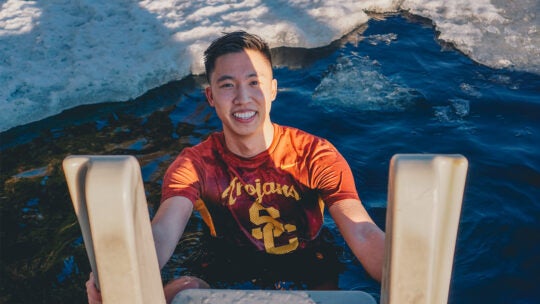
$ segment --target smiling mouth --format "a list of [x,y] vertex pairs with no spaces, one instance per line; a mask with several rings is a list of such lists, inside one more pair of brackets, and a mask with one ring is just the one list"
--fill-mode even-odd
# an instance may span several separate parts
[[233,113],[233,116],[237,119],[244,120],[248,120],[252,118],[256,115],[256,111],[248,111],[244,112],[239,112]]

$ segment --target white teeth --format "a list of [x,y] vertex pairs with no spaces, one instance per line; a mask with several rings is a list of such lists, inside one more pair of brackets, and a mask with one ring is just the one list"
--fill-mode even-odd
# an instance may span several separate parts
[[248,119],[254,116],[256,112],[254,111],[250,111],[248,112],[238,112],[233,114],[236,118],[243,119]]

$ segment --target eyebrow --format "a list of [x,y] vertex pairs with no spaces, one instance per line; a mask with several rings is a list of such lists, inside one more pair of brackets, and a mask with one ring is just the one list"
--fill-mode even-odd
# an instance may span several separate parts
[[[218,82],[219,82],[227,80],[233,80],[234,78],[233,76],[229,75],[222,75],[215,81]],[[255,72],[248,74],[246,78],[257,77],[261,77]]]
[[224,75],[222,76],[221,76],[215,81],[220,82],[225,80],[229,80],[233,79],[233,77],[229,75]]

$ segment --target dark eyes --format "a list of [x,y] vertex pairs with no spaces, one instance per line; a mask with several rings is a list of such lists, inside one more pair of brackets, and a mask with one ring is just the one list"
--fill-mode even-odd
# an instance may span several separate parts
[[233,86],[233,84],[231,83],[225,83],[221,85],[220,84],[220,88],[232,88]]
[[[221,88],[230,88],[234,87],[234,84],[232,83],[224,83],[219,86]],[[256,86],[260,85],[260,82],[257,80],[253,80],[249,82],[249,85],[252,86]]]

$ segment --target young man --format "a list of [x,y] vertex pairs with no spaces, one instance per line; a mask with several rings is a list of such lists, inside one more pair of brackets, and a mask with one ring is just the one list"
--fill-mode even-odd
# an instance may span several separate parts
[[[323,212],[326,207],[351,250],[374,279],[381,281],[384,252],[384,234],[374,223],[360,202],[349,166],[332,144],[325,140],[294,128],[273,124],[270,118],[271,106],[277,95],[277,81],[273,77],[270,51],[266,43],[256,36],[241,31],[227,34],[213,42],[205,52],[205,66],[209,85],[205,91],[210,106],[214,107],[223,125],[223,131],[212,135],[205,141],[193,147],[184,149],[168,169],[163,182],[162,202],[152,222],[153,233],[160,267],[164,266],[172,255],[194,209],[199,211],[217,243],[218,254],[227,266],[207,270],[205,279],[212,281],[216,275],[234,275],[237,271],[244,274],[241,279],[258,272],[268,272],[277,283],[290,279],[306,283],[307,288],[332,288],[337,286],[337,271],[326,262],[336,258],[323,241]],[[204,281],[193,277],[183,277],[165,285],[166,300],[170,302],[177,292],[186,288],[209,287]],[[89,300],[99,299],[91,278],[87,284]],[[334,276],[333,284],[325,280],[325,276]]]

